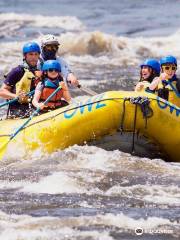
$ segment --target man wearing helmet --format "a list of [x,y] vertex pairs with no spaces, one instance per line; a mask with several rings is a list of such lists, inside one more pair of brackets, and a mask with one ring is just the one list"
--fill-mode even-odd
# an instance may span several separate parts
[[0,89],[0,97],[4,98],[5,99],[12,99],[18,97],[20,99],[16,102],[12,103],[9,105],[8,114],[9,117],[24,117],[27,113],[27,116],[30,109],[29,99],[27,97],[27,93],[35,89],[36,84],[35,81],[35,77],[36,73],[38,73],[37,69],[37,65],[40,54],[40,49],[39,45],[35,42],[28,42],[30,43],[26,43],[23,47],[23,63],[12,69],[7,76],[1,88]]
[[49,60],[58,60],[61,66],[61,73],[63,77],[66,82],[73,86],[78,86],[79,83],[75,75],[73,74],[68,65],[62,57],[58,57],[57,55],[58,49],[60,44],[57,37],[49,34],[50,35],[45,35],[41,40],[41,50],[42,50],[40,62],[40,69],[42,69],[43,62]]

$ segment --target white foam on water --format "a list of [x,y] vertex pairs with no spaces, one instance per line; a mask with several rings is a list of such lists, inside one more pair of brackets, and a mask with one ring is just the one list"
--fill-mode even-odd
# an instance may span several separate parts
[[137,219],[134,219],[121,213],[121,214],[114,215],[112,214],[106,214],[103,216],[98,216],[95,218],[97,222],[101,223],[103,220],[103,224],[108,225],[113,224],[111,225],[127,229],[134,229],[140,226],[145,229],[154,228],[159,226],[160,225],[164,225],[168,224],[169,225],[173,225],[170,221],[169,219],[160,218],[156,217],[149,217],[146,219],[141,218]]
[[0,236],[2,240],[20,240],[18,239],[27,240],[36,240],[38,239],[49,240],[53,239],[54,240],[74,239],[85,238],[90,238],[94,240],[102,240],[100,239],[107,240],[113,240],[114,238],[110,236],[108,232],[89,231],[85,231],[83,232],[79,230],[75,230],[71,228],[65,227],[59,228],[61,229],[56,229],[55,227],[51,229],[44,229],[42,225],[39,229],[32,230],[30,229],[10,229],[11,231],[8,229],[4,231],[3,232]]
[[[0,188],[19,188],[19,191],[54,194],[63,193],[75,193],[98,194],[114,195],[128,197],[133,197],[139,199],[143,199],[151,202],[151,198],[154,198],[154,201],[158,203],[177,204],[180,196],[178,192],[179,188],[176,186],[154,185],[147,184],[143,185],[123,186],[124,181],[129,181],[133,177],[132,173],[137,171],[137,177],[139,177],[142,170],[153,176],[161,174],[162,177],[171,176],[179,176],[179,169],[176,165],[170,167],[169,164],[161,160],[154,160],[139,158],[122,152],[118,150],[109,151],[93,146],[81,146],[75,145],[64,150],[55,152],[49,155],[43,155],[39,149],[29,158],[25,159],[15,156],[19,156],[20,152],[14,150],[18,148],[12,145],[6,157],[6,161],[1,162],[1,167],[4,167],[8,171],[14,171],[19,171],[27,169],[38,169],[43,172],[43,171],[48,169],[49,175],[44,177],[44,175],[40,176],[36,182],[31,182],[31,178],[25,181],[0,181]],[[107,190],[102,190],[95,186],[104,179],[108,173],[112,173],[113,172],[117,175],[123,172],[123,181],[117,186],[116,181],[112,187]],[[34,179],[33,174],[32,175],[32,180]]]
[[[61,44],[59,51],[59,55],[64,56],[68,63],[74,67],[74,71],[76,71],[76,66],[82,63],[89,64],[93,67],[106,65],[111,66],[119,66],[123,67],[132,66],[139,68],[139,64],[148,57],[160,58],[169,54],[174,55],[178,58],[180,58],[179,44],[178,43],[180,36],[180,31],[178,31],[174,34],[167,37],[155,37],[151,38],[139,37],[133,38],[123,37],[119,37],[101,32],[87,32],[83,31],[79,33],[72,33],[68,32],[57,36]],[[11,69],[11,67],[22,61],[21,52],[22,47],[25,42],[12,42],[4,43],[0,43],[1,53],[0,60],[1,62],[0,71],[4,71]],[[31,39],[38,41],[39,43],[40,39]]]
[[[118,151],[120,150],[109,151],[93,146],[79,146],[75,145],[62,151],[55,152],[49,155],[42,155],[40,151],[36,151],[36,154],[33,154],[30,159],[26,159],[16,160],[16,156],[13,156],[9,161],[8,157],[4,164],[1,163],[1,167],[6,171],[14,171],[20,174],[22,170],[25,171],[32,171],[27,180],[0,180],[0,189],[16,189],[21,192],[34,193],[60,194],[65,193],[87,194],[89,195],[96,194],[110,196],[116,196],[141,200],[148,203],[172,205],[178,205],[180,197],[180,188],[174,184],[170,186],[155,184],[157,185],[148,184],[145,178],[145,183],[128,186],[134,177],[134,174],[137,173],[137,178],[140,177],[141,171],[147,172],[149,176],[160,175],[164,177],[179,176],[179,169],[176,165],[170,167],[169,164],[161,160],[153,160],[140,158]],[[113,181],[112,172],[118,177],[118,174],[122,174],[123,178],[122,180],[118,180],[119,184],[115,181],[105,187],[105,189],[101,188],[102,183],[106,185],[106,181]],[[37,173],[33,174],[34,170],[42,172],[49,170],[48,176],[41,175],[37,178]],[[142,182],[145,176],[143,174]],[[15,152],[13,147],[11,150]],[[33,182],[35,178],[37,182]]]
[[[117,167],[116,158],[124,154],[118,151],[111,152],[98,148],[94,146],[74,146],[66,149],[62,151],[55,152],[49,155],[42,156],[41,152],[37,151],[31,156],[31,160],[25,159],[15,161],[16,157],[16,153],[12,145],[6,157],[8,162],[3,166],[4,168],[19,171],[22,169],[32,169],[36,166],[41,169],[49,169],[52,174],[45,177],[43,175],[38,182],[31,182],[31,180],[21,181],[0,181],[0,188],[6,189],[11,188],[19,188],[19,191],[38,193],[47,193],[51,194],[64,193],[72,193],[103,194],[102,191],[95,187],[93,183],[99,182],[104,177],[104,173],[111,171]],[[59,162],[58,166],[57,163],[53,165],[55,160]],[[12,152],[14,152],[13,157],[10,157]]]
[[28,26],[26,25],[37,27],[46,27],[53,28],[51,27],[63,28],[63,29],[76,31],[79,30],[83,30],[85,27],[82,23],[77,17],[73,16],[54,16],[34,15],[27,14],[7,13],[1,13],[0,16],[0,21],[5,24],[3,24],[0,28],[0,32],[2,32],[6,31],[6,24],[12,28],[8,30],[15,30],[25,25]]
[[57,240],[68,238],[66,239],[78,239],[78,237],[91,237],[95,240],[99,240],[102,238],[106,240],[112,240],[113,238],[109,236],[109,233],[105,231],[103,232],[99,232],[94,230],[86,231],[79,230],[74,227],[84,224],[87,226],[84,221],[83,217],[71,218],[67,219],[63,218],[43,217],[39,218],[38,217],[34,218],[30,216],[22,215],[20,216],[12,214],[13,215],[8,215],[0,211],[0,224],[1,228],[0,237],[3,240],[20,240],[18,239],[35,240],[39,239],[48,240],[52,239]]
[[3,189],[16,189],[21,192],[36,193],[59,194],[66,193],[90,193],[94,192],[98,193],[98,190],[94,189],[91,190],[93,191],[87,191],[89,190],[82,186],[81,187],[81,183],[76,178],[76,176],[68,176],[68,173],[58,172],[53,173],[53,174],[46,177],[41,178],[38,182],[31,182],[27,180],[20,180],[16,181],[10,180],[11,181],[5,180],[0,180],[0,188]]
[[21,191],[23,190],[24,192],[43,193],[55,194],[62,193],[70,193],[74,192],[79,193],[85,192],[86,190],[78,184],[75,180],[68,176],[67,175],[66,173],[60,172],[56,172],[58,173],[53,173],[53,174],[42,179],[37,183],[30,183],[25,186],[24,187]]
[[149,202],[161,204],[176,205],[180,206],[180,188],[177,186],[173,186],[153,185],[143,185],[137,184],[139,185],[127,186],[126,187],[115,185],[117,186],[114,186],[106,192],[107,195],[112,196],[118,196],[118,195],[122,197],[134,198],[142,200],[146,202]]
[[[23,215],[20,216],[16,215],[8,215],[0,211],[0,221],[1,231],[0,235],[1,239],[11,240],[26,239],[36,239],[39,237],[45,239],[64,239],[64,237],[71,239],[76,239],[79,237],[90,237],[95,240],[106,239],[104,240],[109,240],[114,239],[109,235],[109,231],[107,227],[117,227],[123,230],[124,233],[130,230],[135,233],[135,229],[140,228],[144,230],[171,230],[171,234],[176,227],[177,227],[177,223],[173,223],[169,220],[164,218],[153,217],[134,219],[121,213],[116,215],[112,214],[99,215],[93,216],[84,216],[63,218],[43,217],[34,217]],[[102,231],[92,230],[90,226],[107,226]],[[86,230],[79,230],[77,229],[82,226],[86,226]]]
[[125,37],[119,37],[101,32],[97,31],[95,32],[83,32],[78,34],[74,33],[66,33],[61,35],[61,40],[63,48],[62,47],[61,52],[67,53],[71,53],[72,57],[72,61],[87,62],[94,64],[108,64],[124,66],[139,64],[142,58],[153,57],[158,58],[169,54],[174,55],[177,57],[180,57],[180,53],[179,49],[178,40],[180,36],[180,31],[178,31],[174,34],[167,37],[154,37],[150,38],[142,37],[131,38]]
[[22,181],[24,180],[16,181],[10,181],[4,180],[6,181],[0,180],[0,188],[3,189],[18,189],[23,187],[24,186],[28,185],[30,183],[27,181]]

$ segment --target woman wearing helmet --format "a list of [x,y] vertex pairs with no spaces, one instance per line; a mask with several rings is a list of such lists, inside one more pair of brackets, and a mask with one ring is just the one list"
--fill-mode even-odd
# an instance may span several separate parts
[[149,89],[151,90],[155,90],[157,91],[159,96],[173,103],[178,106],[180,106],[180,81],[177,77],[176,75],[177,65],[177,59],[173,56],[169,55],[160,59],[161,71],[160,77],[156,79],[150,84]]
[[60,44],[58,39],[56,36],[50,34],[43,36],[43,38],[41,40],[41,48],[42,50],[40,62],[40,69],[41,69],[44,62],[44,61],[51,60],[58,60],[61,66],[61,73],[63,77],[66,82],[67,83],[73,86],[78,86],[79,84],[79,83],[76,76],[73,74],[68,65],[62,57],[58,57],[57,55],[59,47]]
[[27,93],[35,89],[35,82],[34,80],[36,76],[37,70],[37,65],[40,54],[40,49],[39,45],[35,42],[29,42],[25,44],[24,45],[22,50],[23,54],[23,63],[12,69],[7,76],[0,90],[0,97],[4,98],[5,99],[12,99],[18,97],[19,97],[19,102],[15,102],[10,105],[9,106],[8,113],[8,117],[12,118],[17,117],[23,117],[28,116],[30,108],[29,100],[26,96]]
[[135,91],[141,91],[148,87],[153,80],[155,78],[159,76],[160,72],[160,66],[159,62],[155,59],[146,59],[143,64],[140,65],[141,68],[140,73],[140,80],[136,86],[135,89]]
[[[64,106],[67,105],[71,98],[68,89],[66,85],[63,81],[63,79],[61,75],[61,67],[58,60],[48,60],[46,61],[45,61],[42,68],[43,74],[42,78],[42,82],[39,82],[35,90],[35,94],[32,102],[33,104],[36,108],[41,108],[42,112],[46,112],[50,110],[56,109]],[[49,101],[47,105],[44,105],[44,101],[59,87],[61,84],[61,88],[53,98]]]

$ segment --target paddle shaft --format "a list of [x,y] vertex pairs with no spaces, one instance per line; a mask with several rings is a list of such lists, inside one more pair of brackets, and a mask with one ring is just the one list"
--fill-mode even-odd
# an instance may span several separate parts
[[[99,94],[98,93],[88,88],[84,87],[83,87],[79,84],[78,83],[77,88],[78,88],[85,92],[86,93],[92,96]],[[67,81],[67,83],[71,84],[71,81]]]
[[94,91],[88,88],[83,87],[80,85],[77,86],[77,87],[86,93],[92,96],[99,94]]
[[[25,123],[18,128],[12,135],[11,133],[10,140],[11,140],[27,125],[32,119],[34,116],[40,112],[41,108],[37,108],[25,122]],[[61,88],[61,86],[60,86],[44,101],[44,105],[46,105],[51,99]]]
[[170,81],[166,81],[167,83],[168,84],[169,84],[176,95],[178,97],[180,97],[180,93],[178,93],[178,92],[171,82]]
[[[17,97],[13,99],[2,103],[1,105],[0,103],[0,108],[4,106],[8,105],[17,101],[18,101],[19,97]],[[32,91],[26,94],[26,96],[32,96],[34,94],[35,90]]]

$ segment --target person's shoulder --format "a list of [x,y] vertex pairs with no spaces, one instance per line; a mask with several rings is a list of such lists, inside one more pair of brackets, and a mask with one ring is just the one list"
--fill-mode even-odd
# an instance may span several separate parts
[[42,91],[42,90],[44,87],[44,83],[45,82],[41,81],[37,84],[36,89],[36,90],[41,91]]
[[17,66],[11,69],[12,70],[8,73],[12,75],[13,74],[14,75],[15,74],[19,74],[24,73],[24,68],[20,65]]
[[40,81],[37,85],[38,86],[43,86],[44,85],[44,81]]
[[19,66],[12,68],[11,70],[7,75],[4,81],[5,84],[10,85],[15,85],[22,77],[24,73],[24,69],[19,65]]
[[60,56],[56,57],[56,60],[59,61],[60,64],[67,64],[64,58],[62,57],[58,57]]
[[178,82],[179,81],[180,81],[179,75],[178,78],[176,74],[174,77],[174,80]]

